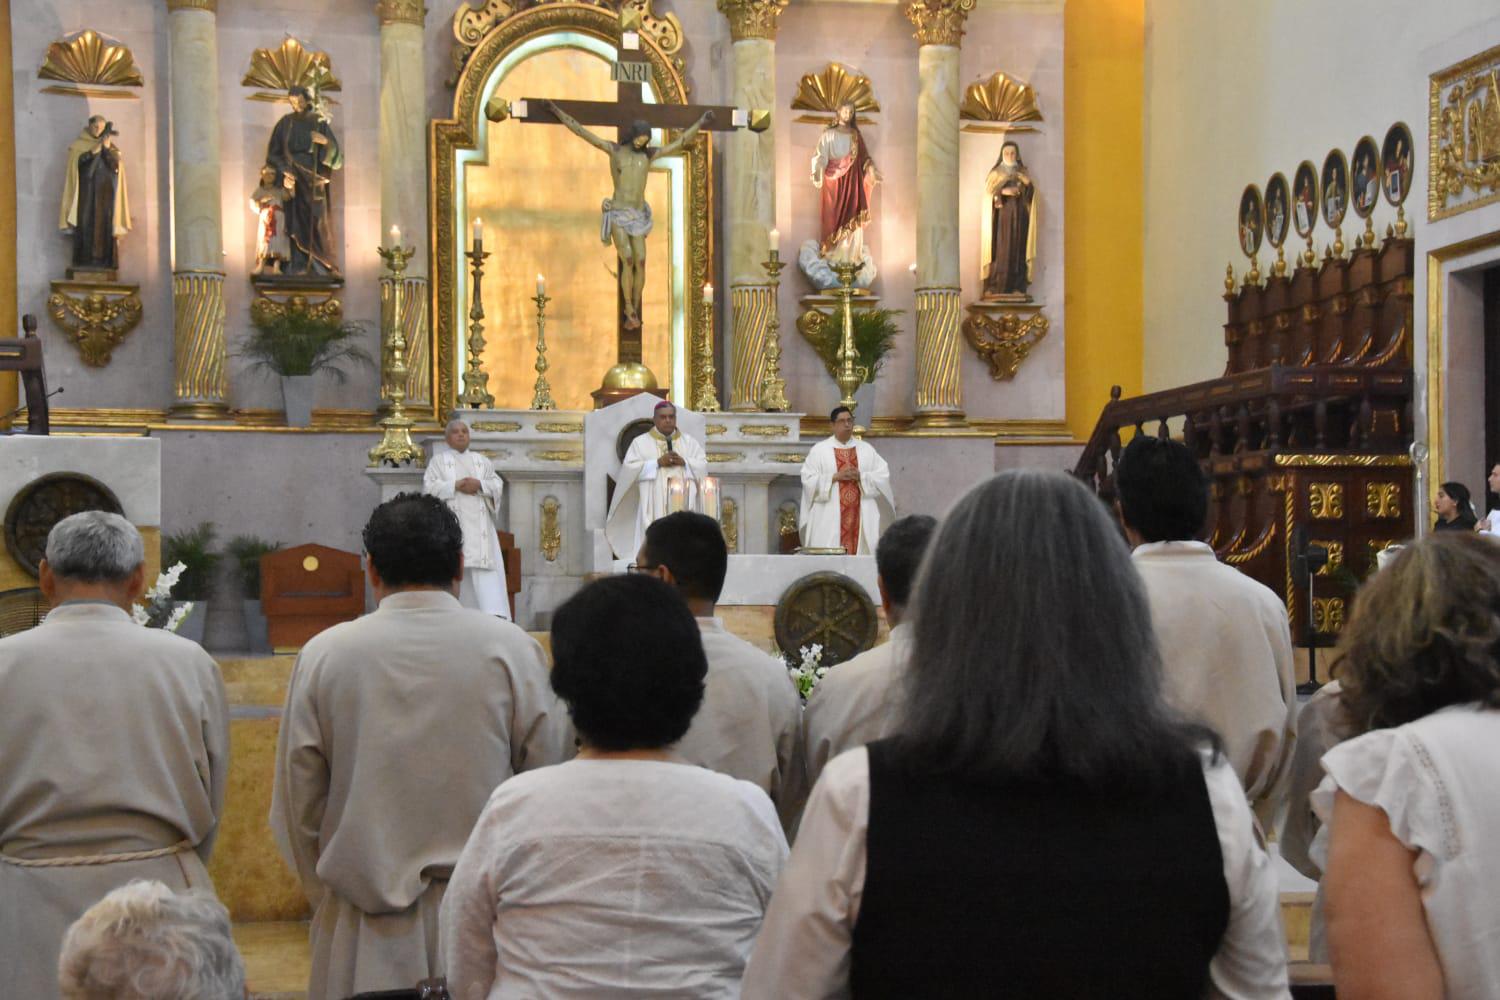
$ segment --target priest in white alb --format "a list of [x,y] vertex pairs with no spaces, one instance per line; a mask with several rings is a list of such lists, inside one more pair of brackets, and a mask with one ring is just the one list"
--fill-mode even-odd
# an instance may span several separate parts
[[442,499],[457,516],[463,532],[464,571],[459,597],[461,605],[508,619],[512,617],[506,585],[504,561],[496,529],[496,516],[503,485],[488,457],[469,449],[470,429],[463,420],[453,419],[444,430],[448,450],[433,455],[424,474],[424,492]]
[[633,440],[623,459],[606,523],[606,535],[617,558],[633,558],[640,549],[646,527],[660,517],[679,510],[704,511],[702,489],[707,479],[707,457],[701,444],[677,430],[675,405],[663,400],[653,410],[653,428]]
[[848,555],[867,555],[875,553],[882,516],[894,517],[894,505],[888,465],[868,443],[853,438],[854,416],[848,407],[838,406],[830,414],[833,434],[812,447],[801,469],[802,499],[799,515],[799,528],[804,549],[843,549]]

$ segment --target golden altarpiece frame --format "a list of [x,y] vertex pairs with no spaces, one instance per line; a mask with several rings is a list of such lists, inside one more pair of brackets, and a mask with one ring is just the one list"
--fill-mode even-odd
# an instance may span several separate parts
[[[602,187],[609,181],[608,161],[561,128],[488,121],[483,111],[492,97],[519,98],[534,90],[557,98],[614,99],[609,69],[619,53],[621,15],[610,7],[560,0],[509,13],[493,2],[478,12],[461,8],[454,24],[460,45],[473,45],[456,78],[452,118],[431,121],[429,137],[429,210],[432,341],[432,416],[441,421],[455,408],[463,378],[472,289],[466,253],[475,217],[483,221],[486,249],[492,252],[481,287],[485,312],[486,366],[497,409],[526,409],[532,392],[533,286],[537,274],[548,273],[548,293],[563,310],[549,310],[553,386],[562,409],[589,409],[591,404],[579,387],[594,388],[614,359],[617,317],[613,255],[599,239],[599,203],[568,189],[566,173],[550,186],[570,199],[568,207],[542,223],[550,232],[511,255],[507,220],[529,217],[525,197],[537,193],[499,174],[506,159],[529,154],[550,140],[538,133],[551,133],[573,161]],[[713,210],[710,137],[703,133],[682,155],[657,161],[648,190],[657,224],[651,240],[645,306],[644,359],[679,402],[689,399],[704,311],[703,287],[711,275]],[[651,66],[650,103],[688,103],[689,88],[678,52],[684,41],[675,17],[649,18],[649,27],[640,33],[641,48]],[[555,81],[523,72],[529,62],[552,59],[562,69]],[[592,245],[585,274],[576,260],[585,241]],[[494,10],[495,23],[475,25],[475,14]],[[473,183],[474,169],[488,170],[483,183]]]

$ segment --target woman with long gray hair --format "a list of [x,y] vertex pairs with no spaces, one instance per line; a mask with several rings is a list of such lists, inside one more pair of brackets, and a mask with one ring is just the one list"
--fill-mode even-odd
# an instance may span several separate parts
[[773,898],[744,982],[744,998],[966,996],[1285,997],[1287,982],[1275,876],[1257,840],[1243,791],[1210,732],[1174,717],[1160,694],[1160,665],[1144,590],[1115,524],[1083,484],[1061,474],[1022,470],[1004,473],[975,488],[955,506],[927,553],[909,609],[913,633],[898,735],[840,755],[828,765],[811,795],[793,852]]

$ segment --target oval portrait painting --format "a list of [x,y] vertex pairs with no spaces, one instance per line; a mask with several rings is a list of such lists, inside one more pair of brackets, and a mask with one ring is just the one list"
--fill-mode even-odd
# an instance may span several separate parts
[[1260,248],[1264,232],[1263,203],[1259,189],[1253,184],[1247,186],[1242,195],[1239,208],[1238,227],[1239,240],[1242,251],[1248,257],[1254,257]]
[[1331,228],[1340,227],[1348,209],[1348,168],[1347,161],[1342,151],[1336,149],[1329,152],[1324,162],[1321,174],[1322,200],[1322,212],[1325,223]]
[[1399,122],[1391,126],[1384,139],[1381,149],[1381,161],[1383,177],[1383,187],[1387,201],[1394,206],[1400,206],[1409,194],[1413,173],[1413,144],[1410,130],[1405,123]]
[[1305,239],[1310,238],[1317,219],[1319,195],[1319,183],[1317,169],[1311,161],[1303,161],[1295,171],[1293,185],[1293,209],[1292,214],[1293,224],[1299,236]]
[[1380,158],[1378,149],[1373,137],[1365,136],[1359,140],[1354,149],[1352,169],[1353,174],[1352,197],[1354,211],[1362,219],[1368,219],[1380,200]]
[[1284,175],[1278,172],[1268,180],[1265,191],[1265,227],[1266,239],[1271,247],[1279,249],[1284,244],[1288,231],[1290,195],[1288,184]]

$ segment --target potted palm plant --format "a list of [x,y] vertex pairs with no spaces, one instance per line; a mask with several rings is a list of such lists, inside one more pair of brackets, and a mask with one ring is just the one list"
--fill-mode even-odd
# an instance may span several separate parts
[[222,555],[212,550],[215,534],[214,526],[208,522],[202,522],[190,530],[165,536],[162,541],[161,554],[163,565],[172,566],[179,563],[184,567],[170,593],[173,599],[180,602],[192,602],[190,611],[177,629],[178,634],[202,644],[207,620],[207,603],[210,593],[213,572]]
[[[904,311],[892,309],[868,309],[854,312],[852,316],[854,346],[857,354],[855,365],[866,369],[865,380],[856,392],[858,421],[867,425],[873,417],[874,383],[876,377],[895,350],[895,342],[901,331],[896,319]],[[803,329],[804,335],[820,358],[831,376],[836,378],[839,366],[838,355],[843,334],[841,317],[837,311],[825,321]]]
[[316,375],[325,373],[341,385],[348,380],[348,364],[373,365],[373,358],[360,342],[366,333],[362,324],[325,318],[302,311],[290,309],[276,315],[256,318],[251,332],[238,353],[251,361],[251,369],[280,376],[287,425],[303,427],[310,425]]
[[268,654],[271,650],[266,619],[263,612],[261,598],[261,557],[281,548],[281,543],[269,541],[250,535],[241,535],[233,538],[226,547],[227,554],[234,560],[243,591],[243,611],[249,651],[256,653]]

